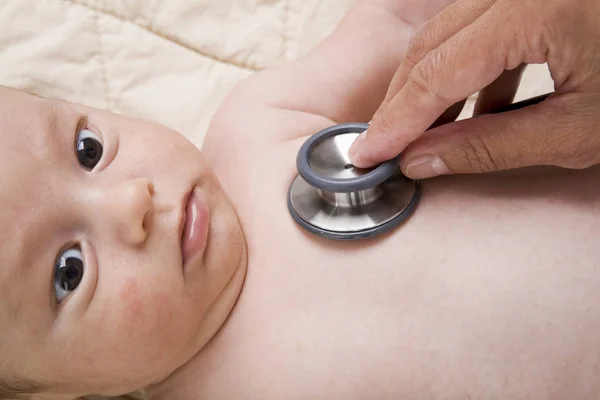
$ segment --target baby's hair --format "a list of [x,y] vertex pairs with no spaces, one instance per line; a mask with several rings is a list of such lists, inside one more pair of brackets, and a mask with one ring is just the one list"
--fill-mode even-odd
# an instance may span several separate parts
[[0,400],[30,400],[31,395],[43,392],[46,388],[45,386],[30,380],[24,379],[11,379],[0,376]]

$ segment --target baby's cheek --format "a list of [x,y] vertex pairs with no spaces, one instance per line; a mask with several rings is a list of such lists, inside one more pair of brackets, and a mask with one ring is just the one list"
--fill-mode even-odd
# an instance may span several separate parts
[[140,291],[139,287],[140,283],[133,278],[128,278],[122,285],[119,289],[118,294],[119,303],[123,306],[124,316],[127,320],[131,320],[131,318],[137,318],[139,315],[142,308],[142,301],[140,297]]
[[118,322],[123,340],[123,351],[139,353],[135,357],[142,362],[152,362],[168,359],[175,356],[179,352],[181,344],[189,342],[190,328],[186,316],[190,305],[183,303],[181,293],[174,289],[170,291],[164,288],[153,288],[135,279],[131,278],[124,281],[118,291],[118,295],[120,314]]

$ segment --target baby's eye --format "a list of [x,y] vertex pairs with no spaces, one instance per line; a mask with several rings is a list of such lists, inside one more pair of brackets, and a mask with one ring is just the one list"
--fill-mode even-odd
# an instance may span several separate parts
[[82,279],[84,271],[84,263],[82,254],[78,246],[70,248],[60,254],[55,265],[54,278],[54,285],[56,298],[59,303],[72,291],[76,289]]
[[95,133],[87,129],[82,129],[77,133],[76,144],[76,149],[78,161],[84,169],[91,171],[101,159],[103,151],[103,147],[102,144]]

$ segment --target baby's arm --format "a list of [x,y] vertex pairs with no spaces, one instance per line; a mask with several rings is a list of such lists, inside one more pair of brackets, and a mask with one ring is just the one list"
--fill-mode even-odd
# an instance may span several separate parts
[[[361,0],[347,15],[333,33],[308,55],[296,61],[257,74],[242,85],[236,94],[239,100],[247,96],[255,97],[260,92],[260,102],[272,108],[297,111],[322,116],[333,122],[368,121],[383,99],[394,73],[400,64],[411,36],[420,25],[440,11],[454,0]],[[291,137],[299,134],[290,132]]]

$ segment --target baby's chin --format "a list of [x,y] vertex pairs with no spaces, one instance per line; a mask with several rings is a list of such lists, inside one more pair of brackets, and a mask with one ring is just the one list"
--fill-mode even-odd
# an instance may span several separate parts
[[203,269],[206,277],[215,283],[211,305],[203,315],[199,330],[200,334],[198,341],[200,350],[216,335],[235,308],[236,303],[241,293],[246,274],[248,255],[246,237],[239,217],[233,203],[219,184],[215,175],[214,185],[211,185],[211,193],[209,203],[210,214],[209,233],[207,243],[203,256]]
[[201,333],[194,349],[185,354],[181,362],[169,372],[154,380],[146,385],[140,386],[150,398],[159,397],[169,398],[168,394],[175,388],[179,386],[188,379],[194,380],[194,373],[199,367],[203,361],[203,355],[222,332],[227,322],[235,312],[236,305],[242,291],[247,271],[247,254],[244,241],[244,251],[240,254],[240,258],[230,278],[213,305],[203,317],[202,322],[204,328],[200,330]]

